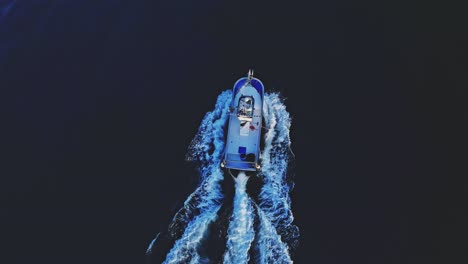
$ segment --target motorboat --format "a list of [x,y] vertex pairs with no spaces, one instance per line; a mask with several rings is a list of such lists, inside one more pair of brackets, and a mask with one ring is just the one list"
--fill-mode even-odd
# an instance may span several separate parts
[[243,171],[258,171],[260,168],[260,145],[262,130],[262,115],[264,95],[264,85],[259,79],[253,77],[253,70],[249,70],[247,77],[240,78],[234,83],[233,90],[232,100],[229,107],[229,116],[226,142],[225,146],[224,157],[221,163],[221,166],[228,169],[233,169]]

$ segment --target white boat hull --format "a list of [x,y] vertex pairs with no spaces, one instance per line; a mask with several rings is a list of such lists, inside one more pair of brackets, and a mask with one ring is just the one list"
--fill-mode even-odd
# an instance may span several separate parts
[[262,119],[264,86],[259,79],[253,77],[249,71],[249,76],[239,79],[234,86],[233,91],[233,98],[230,107],[230,113],[224,157],[222,164],[224,168],[246,171],[257,171],[260,167],[260,162],[259,158],[260,152],[260,144],[262,128]]

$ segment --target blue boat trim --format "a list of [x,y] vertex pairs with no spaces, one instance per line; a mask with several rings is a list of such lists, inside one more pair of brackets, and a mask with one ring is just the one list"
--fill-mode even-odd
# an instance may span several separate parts
[[[258,79],[257,78],[253,78],[250,82],[250,85],[254,87],[256,89],[263,99],[264,90],[264,86],[262,82]],[[247,76],[242,78],[240,78],[234,85],[233,90],[233,94],[236,95],[240,88],[244,86],[248,80]]]

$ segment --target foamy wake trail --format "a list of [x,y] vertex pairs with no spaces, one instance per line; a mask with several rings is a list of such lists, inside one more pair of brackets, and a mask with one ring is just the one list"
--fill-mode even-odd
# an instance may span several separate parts
[[[290,116],[278,94],[265,94],[263,113],[267,131],[264,137],[265,141],[262,153],[262,167],[257,176],[263,178],[263,184],[258,197],[258,205],[247,195],[246,187],[248,179],[244,172],[240,172],[235,182],[235,192],[233,208],[227,231],[226,249],[223,256],[223,263],[241,264],[253,261],[260,264],[279,263],[292,263],[290,254],[298,246],[299,230],[293,223],[294,218],[291,209],[290,191],[293,187],[292,179],[287,176],[288,163],[291,157],[289,132],[291,124]],[[225,91],[219,95],[215,108],[212,112],[207,113],[202,122],[198,131],[189,148],[187,159],[199,162],[199,168],[201,176],[201,182],[195,191],[188,197],[183,206],[175,216],[169,228],[170,235],[175,241],[174,245],[167,255],[164,263],[211,263],[209,259],[201,256],[198,252],[205,237],[210,223],[216,220],[223,198],[221,191],[221,182],[225,177],[220,167],[225,141],[224,127],[227,123],[229,105],[232,99],[232,91]],[[250,252],[255,252],[255,257],[249,257]],[[154,240],[150,246],[149,253],[153,246]]]
[[224,258],[224,264],[231,264],[248,263],[249,257],[249,250],[255,235],[253,226],[254,218],[254,212],[251,199],[246,192],[246,186],[248,178],[244,172],[240,172],[235,180],[235,193],[233,211],[228,230],[227,249]]
[[[220,164],[225,143],[224,130],[228,116],[228,107],[232,97],[231,91],[225,91],[218,96],[217,102],[215,108],[212,112],[207,113],[203,120],[198,132],[190,146],[187,158],[193,160],[200,161],[201,183],[197,189],[186,201],[182,210],[184,215],[189,215],[199,213],[193,219],[182,217],[183,221],[188,222],[183,233],[181,238],[176,241],[173,247],[166,256],[164,263],[200,263],[201,259],[197,250],[206,233],[209,224],[216,219],[218,210],[221,206],[223,196],[221,192],[221,188],[220,183],[224,177]],[[180,221],[176,217],[173,221]]]
[[[270,230],[267,222],[270,222],[280,236],[283,242],[287,243],[287,248],[292,249],[297,247],[299,235],[299,228],[292,223],[294,219],[291,209],[291,202],[289,194],[294,184],[287,177],[288,162],[291,154],[290,147],[291,142],[289,134],[291,123],[291,119],[282,100],[276,92],[272,94],[266,94],[263,109],[263,113],[267,132],[265,135],[265,146],[262,155],[262,167],[259,176],[263,178],[264,183],[259,196],[259,217],[265,217],[260,223],[264,223],[262,230]],[[266,250],[269,248],[264,248],[261,250]],[[262,235],[269,236],[267,234]]]
[[257,257],[256,258],[256,262],[260,264],[268,264],[273,263],[284,264],[293,263],[289,254],[288,250],[288,246],[282,241],[280,236],[277,232],[275,228],[265,214],[261,209],[257,207],[259,222],[258,236],[256,246]]

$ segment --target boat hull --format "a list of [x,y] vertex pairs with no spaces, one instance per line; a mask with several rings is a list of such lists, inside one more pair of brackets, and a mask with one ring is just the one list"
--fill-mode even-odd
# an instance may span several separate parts
[[226,168],[244,171],[256,171],[260,169],[260,144],[262,128],[262,115],[263,107],[264,87],[260,80],[256,78],[245,77],[238,80],[234,86],[233,91],[233,98],[229,110],[229,122],[224,157],[221,165]]

